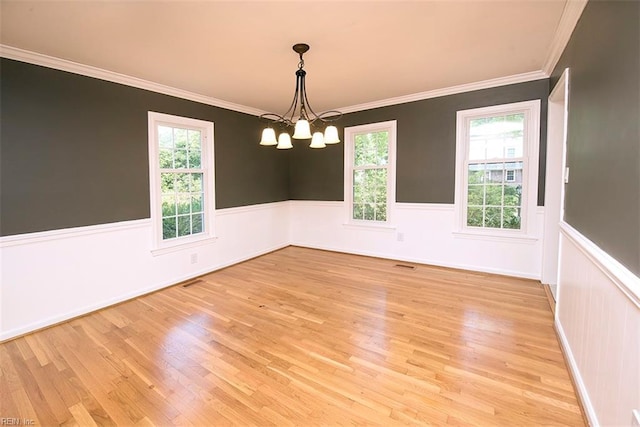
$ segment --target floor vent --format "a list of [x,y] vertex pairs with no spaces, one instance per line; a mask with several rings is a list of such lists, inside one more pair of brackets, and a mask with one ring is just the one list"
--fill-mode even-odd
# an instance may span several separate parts
[[184,288],[189,287],[196,284],[204,282],[202,281],[204,280],[196,279],[198,280],[191,281],[183,284],[182,287]]
[[394,267],[411,270],[416,270],[416,266],[409,265],[405,264],[395,264]]

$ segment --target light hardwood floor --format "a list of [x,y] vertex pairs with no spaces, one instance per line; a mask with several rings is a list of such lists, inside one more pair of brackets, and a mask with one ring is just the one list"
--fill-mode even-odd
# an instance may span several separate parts
[[534,281],[420,265],[411,270],[393,261],[293,247],[289,247],[197,279],[1,344],[0,363],[1,417],[31,419],[42,425],[294,425],[547,425],[583,425],[583,418],[554,332],[551,312],[542,286]]

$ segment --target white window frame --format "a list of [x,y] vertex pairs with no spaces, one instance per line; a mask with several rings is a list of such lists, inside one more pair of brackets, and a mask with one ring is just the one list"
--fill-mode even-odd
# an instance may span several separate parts
[[[346,219],[345,226],[371,227],[381,229],[396,229],[392,224],[394,217],[396,198],[395,192],[396,188],[396,155],[397,123],[396,119],[390,121],[380,122],[349,127],[345,127],[344,132],[344,166],[344,188],[345,210]],[[353,219],[352,211],[353,199],[353,164],[355,156],[355,135],[370,133],[381,131],[387,131],[389,135],[388,143],[389,147],[387,169],[387,204],[386,221],[364,220],[359,220]]]
[[[508,169],[506,170],[505,171],[505,182],[515,182],[515,177],[516,171],[512,169]],[[511,178],[509,178],[509,174],[511,171]]]
[[[535,232],[538,185],[539,148],[540,130],[540,100],[527,101],[458,111],[457,116],[456,149],[455,202],[456,223],[454,229],[455,234],[492,238],[493,237],[508,238],[539,239]],[[525,117],[524,124],[523,163],[522,178],[523,186],[521,226],[520,230],[471,227],[467,227],[467,196],[469,133],[470,121],[474,119],[518,113],[523,113]]]
[[[152,245],[152,255],[158,255],[209,243],[215,239],[215,196],[214,173],[214,126],[212,122],[148,111],[148,133],[150,192],[150,214],[153,232]],[[163,240],[162,235],[163,231],[162,222],[161,189],[158,135],[157,129],[159,125],[200,130],[202,135],[201,168],[203,175],[204,208],[203,233]]]

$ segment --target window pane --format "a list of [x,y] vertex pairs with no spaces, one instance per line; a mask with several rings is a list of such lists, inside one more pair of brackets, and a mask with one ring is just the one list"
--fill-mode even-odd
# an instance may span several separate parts
[[191,184],[190,191],[193,192],[201,192],[203,189],[203,174],[201,173],[194,173],[192,174],[191,175]]
[[476,160],[495,159],[509,157],[523,157],[524,114],[517,114],[480,118],[470,120],[469,135],[469,160]]
[[365,171],[363,170],[354,170],[353,173],[353,179],[354,185],[362,185],[364,182],[364,177]]
[[166,169],[170,169],[173,168],[173,151],[171,150],[165,149],[161,149],[159,153],[159,164],[160,168]]
[[362,186],[354,186],[353,189],[353,202],[357,204],[358,203],[362,203],[363,201],[363,190]]
[[483,209],[480,207],[468,207],[467,212],[467,226],[482,227],[483,225]]
[[184,193],[189,192],[191,179],[190,174],[184,173],[175,173],[175,182],[174,191],[177,192]]
[[388,141],[389,135],[386,131],[384,132],[378,132],[373,134],[376,147],[376,165],[384,165],[388,164]]
[[504,163],[488,163],[484,165],[485,167],[485,183],[502,183],[504,180]]
[[202,212],[203,210],[203,193],[198,193],[200,194],[196,194],[192,195],[191,204],[192,212]]
[[169,217],[167,218],[163,218],[162,220],[163,232],[163,239],[168,239],[177,237],[176,236],[176,217]]
[[470,205],[478,205],[482,206],[484,203],[484,186],[480,185],[468,185],[467,203]]
[[175,174],[171,173],[161,173],[161,191],[163,194],[172,193],[175,191]]
[[485,205],[490,206],[500,206],[503,204],[502,189],[503,189],[502,185],[487,185],[485,188]]
[[188,153],[188,167],[190,168],[194,168],[196,169],[201,167],[201,151],[197,150],[189,150]]
[[159,145],[161,149],[165,148],[171,150],[173,149],[173,128],[165,126],[158,126],[158,133]]
[[177,197],[177,213],[180,214],[187,214],[191,213],[191,197],[187,194],[179,194]]
[[360,220],[364,218],[364,206],[361,204],[354,204],[353,207],[353,219],[355,219]]
[[174,194],[170,195],[162,195],[162,217],[176,216],[176,200]]
[[388,164],[388,144],[389,134],[386,130],[385,131],[377,132],[355,135],[354,140],[354,166],[380,166]]
[[187,151],[185,150],[175,150],[174,153],[174,168],[176,169],[180,169],[187,168]]
[[521,225],[520,209],[512,208],[504,208],[504,212],[503,227],[507,229],[520,229]]
[[504,189],[504,205],[507,206],[517,206],[517,207],[521,206],[522,200],[522,189],[521,185],[506,185]]
[[377,203],[375,209],[375,220],[378,221],[386,221],[387,219],[387,215],[386,204],[384,203]]
[[185,150],[186,152],[187,144],[187,131],[186,129],[174,128],[174,138],[175,148],[178,149]]
[[190,220],[191,216],[189,215],[185,215],[183,216],[179,216],[177,217],[178,221],[178,237],[186,236],[191,234],[191,224]]
[[374,206],[376,206],[372,203],[366,203],[364,206],[364,220],[372,221],[375,220],[375,211]]
[[195,214],[191,216],[192,222],[192,233],[194,234],[201,233],[203,230],[203,214],[201,213],[199,214]]
[[501,228],[501,214],[502,208],[498,207],[487,207],[485,210],[485,222],[484,226],[490,228]]
[[379,203],[386,203],[387,201],[387,189],[386,184],[385,186],[381,186],[376,189],[375,196],[375,201]]
[[[354,205],[353,210],[353,219],[361,219],[373,221],[386,221],[387,185],[387,172],[386,168],[373,169],[355,170],[353,173],[353,201]],[[378,206],[384,206],[384,212],[377,214]]]
[[469,164],[468,169],[468,184],[478,184],[484,182],[484,175],[485,173],[484,168],[484,164]]
[[196,130],[188,130],[188,150],[191,151],[200,151],[201,149],[201,132]]

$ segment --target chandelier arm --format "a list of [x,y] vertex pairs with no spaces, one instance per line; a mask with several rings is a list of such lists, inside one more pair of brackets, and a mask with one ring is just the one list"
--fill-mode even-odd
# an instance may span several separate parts
[[302,78],[301,86],[302,90],[301,95],[301,99],[303,99],[303,105],[305,105],[307,110],[312,114],[314,118],[312,119],[307,115],[307,119],[309,122],[311,124],[318,120],[322,122],[324,122],[317,113],[313,110],[307,97],[306,86],[304,76]]
[[[293,46],[293,49],[299,56],[298,70],[296,72],[296,85],[293,99],[287,111],[282,115],[275,113],[265,113],[259,116],[262,120],[268,120],[282,127],[297,126],[298,120],[306,120],[310,124],[319,121],[323,123],[336,121],[342,117],[343,113],[337,110],[330,110],[319,113],[316,113],[311,106],[308,97],[306,89],[306,72],[304,69],[304,63],[303,54],[309,50],[309,45],[303,43],[299,43]],[[269,137],[265,137],[263,132],[263,139],[260,145],[273,145]],[[312,140],[311,148],[320,148],[320,145]],[[295,115],[297,110],[299,110],[299,116],[294,123]],[[279,143],[277,148],[291,148],[291,145],[281,147]],[[306,133],[302,131],[300,135]]]
[[285,117],[275,113],[265,113],[261,115],[260,114],[259,119],[267,120],[272,122],[275,124],[284,124],[285,126],[289,126],[289,120]]
[[290,118],[286,119],[287,125],[292,125],[294,117],[295,112],[298,105],[298,100],[300,89],[300,76],[296,72],[296,86],[293,99],[288,109],[282,116],[286,118],[287,114],[291,114]]
[[327,122],[331,122],[339,120],[342,117],[343,113],[337,110],[328,110],[318,114],[317,117],[320,121],[324,123]]

